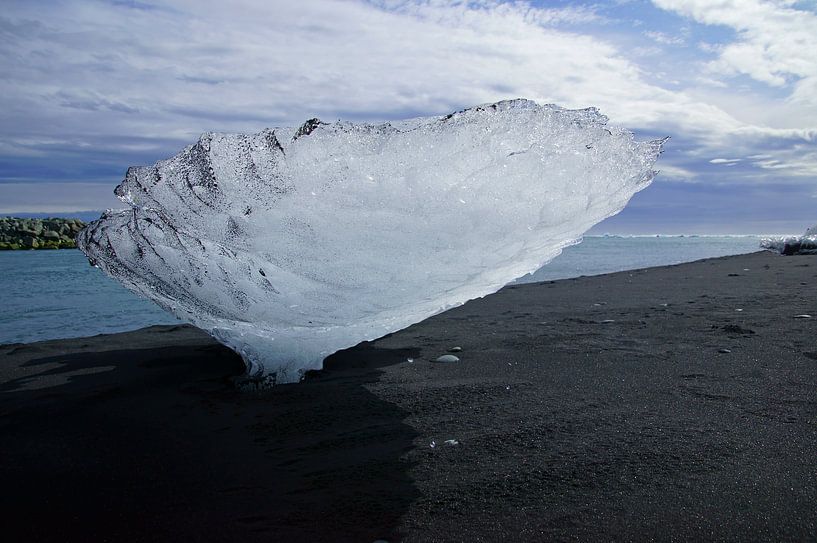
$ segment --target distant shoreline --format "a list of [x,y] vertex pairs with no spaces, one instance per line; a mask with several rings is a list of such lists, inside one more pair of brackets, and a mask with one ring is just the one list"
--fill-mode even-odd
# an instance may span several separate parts
[[86,223],[78,219],[50,218],[41,219],[32,218],[0,217],[0,250],[37,250],[70,249],[76,248],[75,236],[85,227]]

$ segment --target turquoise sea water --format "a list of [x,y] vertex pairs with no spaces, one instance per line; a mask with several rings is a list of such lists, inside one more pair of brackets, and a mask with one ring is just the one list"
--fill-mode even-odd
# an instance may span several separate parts
[[[97,269],[90,266],[86,258],[77,250],[52,251],[0,251],[0,344],[85,336],[131,330],[155,324],[167,324],[179,321],[152,303],[131,293]],[[587,237],[581,244],[567,248],[558,258],[532,275],[521,278],[518,282],[534,282],[685,262],[710,257],[759,251],[759,236],[738,237]]]
[[0,343],[12,343],[71,337],[78,337],[136,329],[153,324],[177,323],[176,318],[149,301],[139,298],[97,269],[90,266],[86,257],[78,250],[63,249],[36,251],[0,251]]

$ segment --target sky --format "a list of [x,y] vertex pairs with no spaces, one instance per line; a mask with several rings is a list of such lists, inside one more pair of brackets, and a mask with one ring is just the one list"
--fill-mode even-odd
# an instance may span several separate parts
[[206,132],[256,132],[266,127],[299,125],[308,118],[378,121],[447,113],[479,104],[520,97],[570,108],[598,107],[614,125],[630,128],[639,140],[671,136],[656,167],[661,171],[651,186],[636,195],[622,213],[595,227],[595,233],[800,233],[817,220],[817,3],[780,0],[619,0],[615,2],[344,0],[241,0],[3,1],[0,27],[0,214],[31,213],[67,214],[74,211],[124,207],[112,194],[127,168],[170,157]]

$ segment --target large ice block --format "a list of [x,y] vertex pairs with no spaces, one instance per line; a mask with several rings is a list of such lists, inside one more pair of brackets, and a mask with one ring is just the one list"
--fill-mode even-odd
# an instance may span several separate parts
[[650,184],[663,141],[637,142],[629,131],[610,126],[596,109],[568,110],[523,99],[473,107],[450,115],[379,124],[325,123],[313,118],[299,127],[267,129],[255,135],[208,133],[174,157],[151,166],[131,168],[116,193],[129,208],[107,212],[79,235],[78,244],[91,261],[124,285],[206,331],[244,356],[250,375],[268,375],[278,382],[297,381],[307,369],[321,368],[323,358],[337,350],[392,332],[473,298],[490,294],[516,278],[539,268],[596,223],[620,211],[634,193]]

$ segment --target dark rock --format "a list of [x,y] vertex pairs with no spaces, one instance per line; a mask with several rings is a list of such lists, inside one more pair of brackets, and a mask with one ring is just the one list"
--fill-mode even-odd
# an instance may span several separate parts
[[25,219],[0,217],[0,250],[19,249],[37,249],[72,248],[76,247],[74,237],[86,225],[81,221],[74,219],[50,218],[46,219]]

